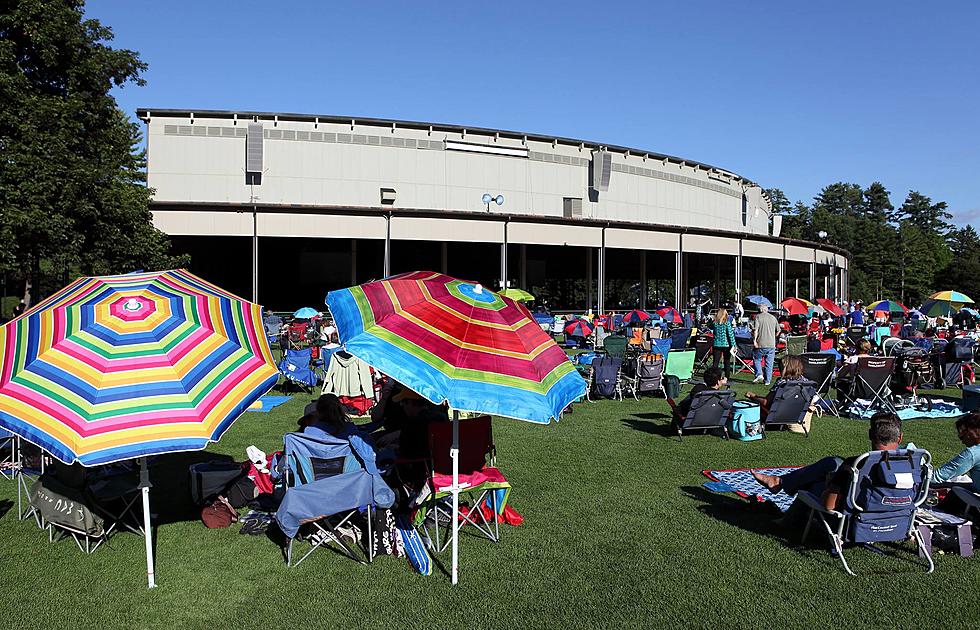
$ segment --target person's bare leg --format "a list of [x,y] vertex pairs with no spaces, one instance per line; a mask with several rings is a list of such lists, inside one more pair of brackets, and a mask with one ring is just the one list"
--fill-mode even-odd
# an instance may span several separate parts
[[754,470],[750,472],[754,478],[762,485],[774,494],[779,492],[782,488],[780,476],[767,475]]

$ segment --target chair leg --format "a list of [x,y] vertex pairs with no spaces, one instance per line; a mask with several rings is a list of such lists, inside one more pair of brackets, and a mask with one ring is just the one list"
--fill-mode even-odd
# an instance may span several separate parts
[[807,522],[804,529],[801,540],[801,543],[805,543],[809,533],[815,514],[815,510],[811,508],[809,511]]
[[372,564],[374,559],[373,536],[373,520],[372,515],[373,511],[371,505],[368,505],[366,510],[367,522],[366,554],[368,559],[368,564]]
[[934,570],[934,562],[930,548],[926,545],[921,532],[918,528],[913,526],[912,533],[917,545],[919,553],[925,557],[928,564],[927,573],[932,573]]

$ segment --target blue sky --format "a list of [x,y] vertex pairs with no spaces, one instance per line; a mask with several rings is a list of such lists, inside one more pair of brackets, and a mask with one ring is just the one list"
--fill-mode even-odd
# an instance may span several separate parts
[[732,170],[766,186],[783,188],[791,200],[810,200],[824,185],[837,181],[884,182],[897,206],[911,188],[949,204],[959,223],[980,221],[980,47],[976,43],[980,2],[934,3],[870,0],[862,2],[555,2],[306,2],[89,0],[87,13],[115,29],[115,46],[137,49],[149,66],[146,87],[129,86],[117,92],[120,105],[130,113],[138,107],[253,110],[411,119],[482,126],[582,138],[687,157]]

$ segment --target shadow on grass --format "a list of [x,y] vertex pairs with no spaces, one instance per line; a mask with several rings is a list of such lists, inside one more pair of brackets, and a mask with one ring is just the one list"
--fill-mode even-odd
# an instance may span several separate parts
[[[654,435],[666,437],[676,437],[676,431],[671,429],[670,420],[670,416],[665,414],[653,413],[646,413],[642,414],[635,414],[633,418],[627,418],[620,421],[625,425],[635,430]],[[664,422],[653,422],[660,419],[664,420]]]
[[0,501],[0,518],[2,518],[11,510],[13,506],[13,502],[7,499]]
[[231,456],[201,451],[193,452],[175,453],[156,456],[150,463],[150,476],[153,486],[150,492],[151,507],[157,526],[179,522],[199,520],[200,516],[200,506],[195,505],[191,497],[191,483],[189,467],[195,464],[207,462],[215,462],[230,463],[234,461]]

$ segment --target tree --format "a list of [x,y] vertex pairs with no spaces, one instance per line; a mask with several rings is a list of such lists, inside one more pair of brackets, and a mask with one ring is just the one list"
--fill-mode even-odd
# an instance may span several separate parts
[[125,272],[138,268],[166,268],[182,262],[169,256],[169,240],[152,226],[148,207],[151,191],[144,186],[144,156],[137,150],[140,128],[120,111],[109,90],[132,83],[142,85],[141,73],[147,68],[136,52],[108,47],[113,32],[95,20],[84,20],[82,0],[5,0],[0,11],[0,185],[0,265],[24,279],[27,293],[34,284],[35,293],[45,294],[63,283],[70,275]]
[[951,232],[947,242],[949,246],[951,255],[950,261],[940,273],[941,285],[936,285],[936,289],[951,288],[961,291],[972,297],[980,295],[980,235],[972,226],[968,226]]

